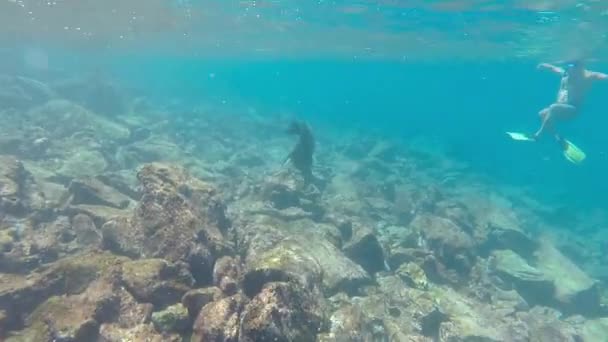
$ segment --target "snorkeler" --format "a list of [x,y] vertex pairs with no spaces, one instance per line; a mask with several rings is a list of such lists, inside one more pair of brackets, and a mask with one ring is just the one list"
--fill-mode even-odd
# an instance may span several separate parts
[[576,60],[566,64],[565,68],[558,67],[547,63],[540,64],[538,68],[542,70],[548,70],[561,76],[561,80],[556,102],[545,108],[538,113],[541,119],[541,127],[531,138],[536,141],[547,129],[551,131],[559,143],[563,144],[564,140],[556,132],[554,126],[556,119],[561,121],[572,119],[578,115],[585,96],[594,81],[608,79],[606,74],[585,69],[584,62],[580,60]]

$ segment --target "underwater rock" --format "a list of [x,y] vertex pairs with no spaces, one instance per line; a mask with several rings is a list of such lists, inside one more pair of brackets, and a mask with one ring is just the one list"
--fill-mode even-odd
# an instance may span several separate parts
[[288,240],[283,240],[274,247],[262,252],[258,256],[247,263],[243,281],[243,288],[246,294],[250,297],[255,296],[267,283],[280,281],[284,282],[289,281],[295,282],[304,288],[314,288],[321,280],[322,271],[321,266],[317,260],[304,245],[296,241]]
[[539,303],[543,304],[547,304],[547,296],[551,296],[554,291],[554,285],[552,281],[546,278],[543,272],[529,265],[526,261],[513,251],[509,250],[499,250],[493,252],[490,259],[490,266],[505,282],[513,284],[519,293],[532,305]]
[[571,314],[596,315],[600,309],[600,296],[598,282],[590,277],[583,271],[546,240],[543,240],[535,254],[535,266],[545,277],[553,282],[555,289],[553,295],[558,308],[566,314]]
[[25,77],[17,76],[0,75],[0,103],[2,103],[2,109],[10,108],[17,109],[24,109],[45,103],[56,96],[53,90],[45,84],[39,81]]
[[181,264],[170,264],[166,261],[161,259],[143,259],[126,262],[122,266],[123,280],[128,291],[140,302],[152,303],[158,308],[173,304],[180,301],[182,297],[190,288],[194,284],[194,280],[185,265]]
[[479,248],[486,253],[493,250],[504,249],[509,249],[514,251],[527,259],[531,258],[534,252],[538,247],[538,243],[519,228],[513,227],[508,228],[503,226],[490,226],[485,243]]
[[239,281],[241,274],[241,269],[240,260],[228,256],[224,256],[217,260],[214,266],[213,273],[213,284],[218,287],[228,296],[233,295],[237,292]]
[[447,320],[443,320],[438,326],[437,336],[440,341],[465,341],[469,340],[492,341],[528,341],[528,333],[527,328],[524,323],[511,316],[505,315],[505,313],[496,310],[484,303],[478,302],[470,298],[464,296],[449,288],[436,288],[432,290],[432,294],[437,299],[439,308],[442,313],[447,316]]
[[107,172],[103,174],[98,176],[97,178],[106,185],[116,190],[134,200],[139,200],[141,196],[140,192],[137,188],[138,188],[136,170],[122,170],[115,172]]
[[329,342],[352,341],[360,342],[367,341],[384,341],[389,340],[388,333],[385,331],[381,321],[376,320],[363,312],[358,305],[345,304],[333,312],[329,320],[331,324],[329,328],[329,332],[320,334],[318,340],[321,342]]
[[98,205],[112,207],[118,209],[125,209],[130,205],[131,201],[127,196],[112,188],[106,185],[97,179],[88,177],[90,178],[75,179],[71,181],[68,187],[71,197],[68,202],[72,205],[78,205],[82,204],[89,205]]
[[307,291],[298,287],[295,283],[276,282],[266,284],[262,290],[246,305],[241,317],[239,336],[239,341],[245,341],[249,342],[260,341],[313,341],[324,322],[324,314],[318,300]]
[[40,190],[31,174],[27,171],[19,160],[12,156],[0,155],[0,212],[16,215],[24,215],[32,210],[37,210],[42,209],[45,205],[44,195]]
[[116,158],[118,165],[122,168],[128,169],[135,168],[142,164],[156,162],[175,162],[183,164],[186,159],[186,155],[182,149],[174,143],[164,140],[164,138],[152,135],[148,139],[135,142],[129,145],[119,147],[116,153]]
[[24,116],[28,121],[29,125],[43,127],[49,134],[49,138],[60,139],[74,137],[79,134],[83,134],[107,141],[120,141],[129,138],[129,130],[113,121],[108,120],[89,111],[83,107],[66,100],[51,100],[43,105],[29,110]]
[[320,200],[320,193],[314,187],[309,186],[294,174],[288,170],[284,170],[265,178],[264,182],[260,188],[260,199],[270,204],[272,208],[279,210],[285,210],[295,208],[299,208],[309,215],[313,218],[320,218],[326,211]]
[[386,269],[385,265],[384,252],[376,237],[371,229],[363,226],[356,225],[353,229],[354,232],[350,240],[344,245],[343,250],[347,257],[361,265],[370,275]]
[[102,247],[102,235],[95,225],[93,221],[88,215],[84,214],[76,214],[72,219],[71,226],[75,235],[76,240],[79,245],[85,246],[89,246]]
[[408,285],[418,289],[424,290],[428,288],[429,284],[425,273],[423,269],[416,263],[411,262],[402,264],[395,272],[396,276],[397,275],[408,284]]
[[135,341],[158,342],[181,342],[183,341],[182,337],[178,334],[158,333],[151,324],[140,324],[130,327],[125,327],[118,323],[113,323],[111,324],[103,324],[99,330],[99,336],[102,341]]
[[144,255],[144,239],[145,239],[143,231],[139,229],[134,229],[135,224],[131,217],[123,216],[125,217],[113,217],[103,224],[101,228],[103,244],[104,248],[116,254],[127,256],[131,258],[138,258]]
[[198,282],[203,283],[211,283],[213,265],[216,258],[230,254],[233,246],[225,236],[230,225],[225,213],[225,205],[216,190],[208,184],[190,176],[181,168],[159,164],[148,164],[139,169],[138,178],[142,187],[142,198],[131,217],[111,220],[101,227],[107,247],[120,253],[136,257],[163,258],[171,262],[182,260],[188,262]]
[[[25,323],[24,335],[33,337],[35,341],[47,341],[50,333],[55,333],[59,336],[95,336],[99,323],[109,318],[116,307],[118,302],[114,295],[117,282],[116,273],[124,259],[105,253],[88,253],[63,259],[55,263],[43,273],[32,273],[28,278],[15,276],[7,283],[5,288],[0,288],[0,310],[5,310],[9,315],[8,319],[9,327],[18,327]],[[25,321],[21,321],[23,317],[28,317]]]
[[333,245],[326,240],[309,238],[303,241],[291,237],[280,242],[273,248],[269,249],[247,262],[243,283],[243,287],[247,295],[254,296],[266,283],[280,281],[278,282],[292,281],[307,289],[316,289],[320,283],[324,292],[328,294],[332,294],[341,291],[351,294],[357,293],[360,287],[371,283],[372,281],[368,274],[358,265],[346,257]]
[[170,306],[163,310],[158,312],[154,312],[151,317],[151,320],[157,330],[161,332],[184,332],[188,327],[189,321],[188,310],[180,303]]
[[187,292],[182,298],[181,302],[187,309],[190,317],[194,320],[198,315],[202,307],[203,307],[209,303],[216,301],[223,297],[223,293],[219,288],[215,287],[207,287],[209,288],[194,289]]
[[119,221],[127,217],[131,212],[127,210],[118,209],[111,207],[96,205],[88,205],[83,204],[79,205],[71,205],[63,209],[62,214],[70,216],[74,216],[78,214],[83,214],[89,216],[94,222],[97,227],[101,227],[103,233],[103,228],[106,223],[113,221]]
[[420,233],[424,238],[429,247],[446,267],[456,270],[459,274],[466,275],[469,271],[473,264],[474,246],[474,242],[471,236],[450,220],[428,214],[422,214],[417,216],[410,224],[412,230]]
[[584,323],[581,329],[581,337],[582,341],[601,341],[608,336],[608,318],[596,318],[598,319],[589,320]]
[[529,332],[529,337],[528,341],[577,342],[584,341],[599,341],[603,339],[596,339],[590,339],[584,338],[584,326],[580,326],[580,323],[565,319],[562,319],[562,314],[558,311],[544,307],[537,306],[526,312],[519,312],[517,315],[522,322],[526,322]]
[[204,306],[201,310],[193,326],[193,333],[190,342],[218,341],[227,342],[235,342],[239,341],[239,335],[240,317],[247,302],[247,298],[240,293],[230,297],[226,297],[210,303]]
[[97,151],[83,148],[79,148],[70,152],[66,157],[61,168],[57,172],[57,178],[68,181],[74,178],[82,178],[95,176],[104,172],[104,170],[109,166],[103,154]]

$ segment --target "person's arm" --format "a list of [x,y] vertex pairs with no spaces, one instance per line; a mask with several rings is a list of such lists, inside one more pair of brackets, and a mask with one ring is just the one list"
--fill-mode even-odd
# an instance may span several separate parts
[[589,71],[588,76],[590,79],[595,80],[606,80],[608,79],[608,75],[600,72]]
[[564,73],[564,69],[560,67],[558,67],[548,63],[542,63],[538,65],[538,69],[543,70],[547,70],[560,75]]

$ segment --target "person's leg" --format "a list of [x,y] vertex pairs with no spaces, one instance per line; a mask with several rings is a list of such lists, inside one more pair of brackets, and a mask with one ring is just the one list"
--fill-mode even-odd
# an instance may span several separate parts
[[554,125],[554,120],[565,120],[570,119],[576,116],[577,112],[576,107],[571,105],[558,103],[555,103],[544,109],[539,112],[542,122],[540,129],[534,134],[534,139],[538,139],[545,130],[549,130],[551,132],[556,136]]
[[548,106],[550,107],[545,108],[539,112],[539,115],[541,119],[541,126],[537,132],[532,136],[536,140],[543,134],[546,129],[551,129],[549,130],[553,131],[553,123],[552,121],[553,117],[552,110],[553,106]]

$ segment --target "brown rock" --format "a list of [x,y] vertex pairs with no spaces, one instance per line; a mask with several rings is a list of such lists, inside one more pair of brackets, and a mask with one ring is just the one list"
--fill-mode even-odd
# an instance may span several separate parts
[[209,288],[196,289],[188,291],[182,298],[182,303],[188,310],[190,317],[194,319],[197,317],[202,307],[214,301],[219,300],[222,296],[222,292],[219,288],[215,287],[207,287]]
[[319,330],[324,322],[324,316],[319,303],[309,292],[292,283],[276,282],[278,283],[268,283],[246,306],[242,314],[239,336],[239,341],[249,342],[260,341],[314,341]]
[[241,293],[236,295],[218,300],[205,305],[201,310],[193,326],[193,333],[191,338],[191,342],[204,342],[208,341],[229,342],[235,342],[239,341],[239,335],[240,317],[247,300]]
[[68,188],[71,195],[71,199],[70,204],[75,205],[83,204],[90,205],[98,205],[112,207],[118,209],[124,209],[128,207],[131,202],[130,198],[116,190],[106,185],[96,178],[85,178],[81,179],[76,179],[72,180]]
[[76,236],[76,240],[79,245],[92,246],[101,246],[102,240],[101,232],[98,230],[93,221],[88,215],[84,214],[76,214],[72,219],[71,227],[73,231]]
[[358,225],[356,225],[354,229],[354,233],[351,239],[347,242],[343,248],[345,254],[352,260],[356,262],[364,268],[370,275],[386,269],[385,265],[384,252],[376,237],[371,229]]
[[225,256],[216,261],[213,272],[213,281],[214,285],[219,287],[227,296],[234,295],[238,289],[238,285],[241,274],[241,268],[240,261],[236,258]]
[[184,264],[170,264],[166,261],[162,259],[141,259],[127,262],[122,265],[122,272],[125,285],[129,292],[140,302],[152,303],[157,307],[163,307],[180,301],[182,297],[190,288],[194,282],[189,272]]
[[189,262],[192,272],[200,284],[211,283],[213,266],[216,258],[231,253],[232,245],[224,235],[228,233],[229,223],[225,215],[225,206],[214,188],[203,182],[190,176],[181,168],[154,163],[146,165],[137,174],[142,187],[142,196],[139,204],[131,217],[111,220],[102,229],[105,245],[118,253],[134,257],[163,258],[171,262],[184,261]]
[[440,261],[447,267],[455,270],[462,274],[467,274],[473,265],[473,260],[475,243],[471,236],[453,222],[447,219],[427,214],[417,215],[411,224],[411,228],[415,231],[420,232],[424,238],[429,248],[433,250]]
[[27,213],[31,210],[40,209],[44,207],[44,196],[39,190],[30,173],[26,171],[23,165],[19,160],[12,156],[0,155],[0,213],[5,214],[23,215]]

